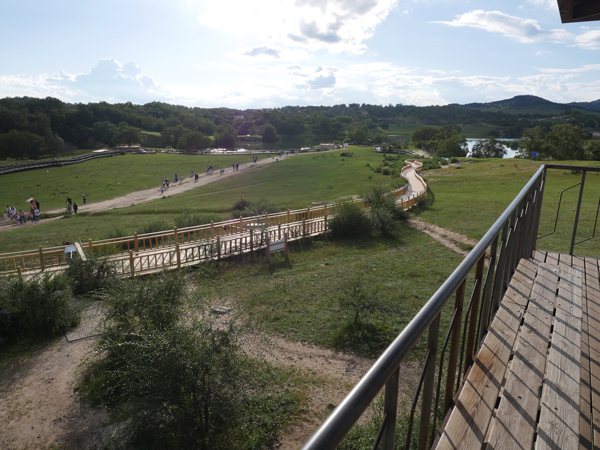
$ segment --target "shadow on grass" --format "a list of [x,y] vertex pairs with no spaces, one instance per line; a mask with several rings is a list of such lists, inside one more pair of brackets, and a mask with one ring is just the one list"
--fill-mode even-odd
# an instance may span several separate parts
[[334,337],[333,344],[336,350],[352,353],[362,356],[372,358],[379,356],[389,343],[390,339],[388,327],[372,323],[353,322],[347,324],[337,332]]

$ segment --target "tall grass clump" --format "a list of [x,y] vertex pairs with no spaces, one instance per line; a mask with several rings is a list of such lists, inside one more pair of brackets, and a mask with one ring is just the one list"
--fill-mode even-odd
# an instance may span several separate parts
[[213,320],[207,305],[191,296],[183,275],[171,272],[143,279],[117,280],[99,296],[105,304],[105,317],[96,346],[97,354],[102,357],[86,370],[81,391],[92,399],[107,403],[121,422],[117,446],[130,449],[179,449],[183,448],[212,450],[265,448],[274,444],[279,428],[298,407],[298,396],[281,386],[273,387],[272,369],[267,364],[250,360],[241,349],[243,330],[232,320],[220,325]]
[[76,324],[80,319],[79,309],[72,303],[72,291],[68,280],[64,275],[44,273],[27,278],[19,277],[0,278],[0,310],[17,314],[20,318],[20,329],[18,334],[25,336],[42,336],[47,337],[61,334]]
[[85,261],[81,258],[70,258],[66,274],[69,279],[75,295],[83,296],[103,288],[111,283],[116,275],[115,266],[109,261],[89,255]]
[[247,217],[264,215],[266,213],[270,214],[278,212],[279,208],[272,202],[264,198],[251,202],[242,198],[233,205],[232,209],[234,218],[243,217]]
[[195,214],[186,209],[183,209],[182,213],[174,218],[174,225],[178,228],[184,228],[207,224],[210,224],[211,221],[218,222],[222,219],[216,214]]

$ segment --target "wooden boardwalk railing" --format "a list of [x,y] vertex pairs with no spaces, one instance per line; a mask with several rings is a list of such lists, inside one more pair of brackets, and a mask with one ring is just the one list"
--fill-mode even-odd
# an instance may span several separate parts
[[[267,236],[273,240],[280,240],[284,233],[288,233],[288,240],[292,241],[325,233],[327,229],[327,221],[336,214],[339,203],[319,205],[298,210],[292,210],[271,214],[233,219],[190,227],[163,231],[95,241],[91,240],[78,246],[78,250],[84,257],[84,251],[94,256],[107,258],[115,263],[118,273],[125,277],[148,273],[169,268],[177,268],[197,264],[204,261],[254,252],[265,247],[265,240]],[[36,250],[0,254],[0,274],[6,275],[66,267],[69,263],[64,254],[66,246],[60,246],[45,249],[41,247]],[[389,193],[399,198],[395,201],[400,208],[409,209],[427,192],[426,184],[417,173],[423,165],[415,160],[407,160],[408,165],[401,170],[403,176],[414,167],[419,186],[411,186],[412,192],[410,196],[404,197],[408,184]],[[362,200],[350,200],[357,202],[362,204]]]
[[0,165],[0,175],[5,174],[27,170],[49,167],[75,164],[98,158],[111,157],[116,155],[123,154],[123,151],[111,151],[107,152],[94,154],[88,154],[77,156],[71,158],[59,159],[43,160],[24,163],[9,164],[5,165]]

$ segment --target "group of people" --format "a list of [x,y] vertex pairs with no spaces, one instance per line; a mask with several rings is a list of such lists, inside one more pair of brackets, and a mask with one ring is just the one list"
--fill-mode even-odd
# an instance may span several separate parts
[[[67,210],[70,211],[72,210],[75,213],[77,213],[79,208],[77,204],[74,202],[72,200],[69,196],[67,199]],[[83,204],[87,204],[87,198],[85,194],[82,194]]]
[[26,224],[29,218],[30,223],[35,223],[39,222],[40,209],[39,208],[39,204],[40,203],[31,198],[30,203],[30,211],[28,215],[21,209],[17,212],[16,207],[7,205],[6,213],[5,214],[5,218],[10,218],[10,220],[15,220],[17,224]]
[[[163,178],[161,182],[160,191],[162,195],[169,187],[170,180],[167,178]],[[194,182],[198,182],[199,178],[199,174],[192,170],[190,173],[190,178],[194,178]],[[214,172],[214,166],[210,166],[206,167],[206,175],[212,175]],[[232,171],[239,171],[239,162],[232,164]],[[183,183],[184,179],[184,176],[179,177],[175,172],[175,182],[179,181]],[[222,175],[225,173],[225,168],[219,168],[219,174]],[[253,157],[253,161],[255,164],[258,160],[258,157]]]

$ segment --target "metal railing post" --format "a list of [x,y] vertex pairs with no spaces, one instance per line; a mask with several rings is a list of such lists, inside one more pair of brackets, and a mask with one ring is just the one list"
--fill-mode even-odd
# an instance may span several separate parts
[[541,211],[543,200],[543,196],[545,188],[545,183],[547,171],[547,168],[545,168],[542,174],[539,189],[539,197],[536,205],[535,214],[533,225],[532,236],[532,249],[537,249],[537,237],[539,228],[539,224],[541,217]]
[[385,385],[384,410],[384,415],[385,425],[382,438],[382,450],[393,450],[394,446],[396,427],[398,396],[399,374],[399,366]]
[[418,446],[418,450],[425,450],[428,448],[432,406],[434,393],[435,371],[437,356],[437,350],[439,337],[440,317],[439,313],[429,327],[428,336],[428,350],[430,351],[431,357],[426,366],[423,388],[423,393]]
[[489,266],[485,281],[483,298],[482,301],[481,314],[479,324],[479,330],[477,339],[477,343],[481,342],[487,330],[491,300],[491,294],[495,272],[497,253],[498,243],[499,238],[497,235],[492,243],[490,255]]
[[577,206],[573,230],[569,254],[572,256],[575,243],[579,217],[582,200],[586,175],[586,171],[583,170]]
[[456,321],[455,319],[451,338],[447,377],[444,402],[443,415],[445,415],[453,402],[454,392],[454,387],[456,376],[461,330],[462,315],[466,286],[466,278],[458,288],[455,295],[455,307]]
[[477,264],[475,276],[475,280],[476,284],[473,296],[470,314],[468,334],[466,346],[465,359],[465,373],[467,368],[472,364],[474,355],[476,336],[478,312],[479,312],[479,304],[481,295],[485,258],[485,254],[482,255]]

